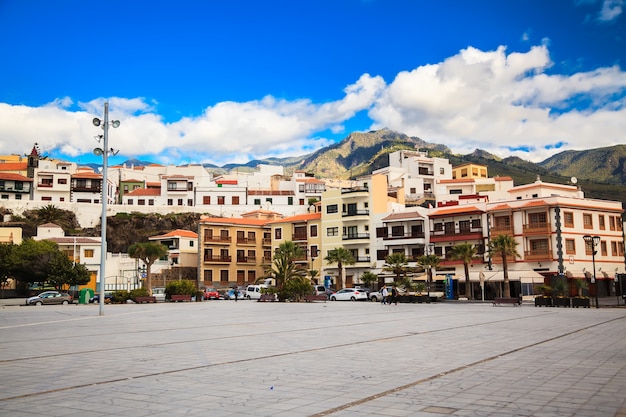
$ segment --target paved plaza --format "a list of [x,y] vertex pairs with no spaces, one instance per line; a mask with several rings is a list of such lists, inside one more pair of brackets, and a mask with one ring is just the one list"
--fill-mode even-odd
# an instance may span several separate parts
[[491,304],[448,302],[428,304],[383,305],[369,302],[263,303],[248,301],[211,301],[198,303],[173,303],[105,306],[101,317],[98,305],[48,306],[0,306],[0,416],[163,416],[322,416],[345,417],[370,416],[626,416],[626,308],[578,309],[504,306],[492,308]]

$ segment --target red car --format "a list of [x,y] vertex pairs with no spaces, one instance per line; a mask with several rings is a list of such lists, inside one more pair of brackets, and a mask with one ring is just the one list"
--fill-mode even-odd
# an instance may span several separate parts
[[220,297],[219,293],[216,288],[210,287],[211,288],[206,288],[203,295],[203,299],[206,300],[212,300],[210,299],[218,300]]

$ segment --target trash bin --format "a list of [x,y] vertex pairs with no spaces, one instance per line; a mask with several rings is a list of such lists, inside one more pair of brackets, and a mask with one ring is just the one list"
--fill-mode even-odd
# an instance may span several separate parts
[[84,288],[79,291],[79,304],[88,304],[90,299],[94,296],[94,292],[92,289],[88,288]]

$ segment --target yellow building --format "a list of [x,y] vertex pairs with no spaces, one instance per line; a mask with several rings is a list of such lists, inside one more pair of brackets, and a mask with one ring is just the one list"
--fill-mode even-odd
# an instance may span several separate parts
[[279,218],[280,214],[264,210],[259,210],[244,214],[244,218],[205,218],[199,224],[199,229],[198,233],[201,250],[199,258],[199,288],[210,287],[226,287],[234,285],[243,285],[255,282],[265,274],[265,270],[270,266],[272,257],[271,236],[271,228],[268,223]]
[[[308,213],[288,217],[270,223],[272,240],[272,253],[275,253],[281,244],[288,241],[291,241],[302,249],[304,254],[300,259],[296,259],[295,262],[305,266],[307,270],[314,270],[321,274],[322,260],[322,242],[321,219],[321,213]],[[322,279],[321,275],[317,275],[313,280],[315,284],[322,284]]]
[[471,163],[465,163],[452,168],[452,179],[480,178],[488,178],[487,166]]

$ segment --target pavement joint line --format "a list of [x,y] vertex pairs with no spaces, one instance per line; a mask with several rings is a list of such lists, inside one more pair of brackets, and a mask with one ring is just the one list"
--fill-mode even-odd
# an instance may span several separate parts
[[[233,336],[204,338],[161,343],[155,344],[134,346],[110,347],[97,350],[76,351],[51,355],[44,355],[18,358],[6,360],[0,359],[0,364],[15,362],[58,357],[70,356],[78,354],[92,353],[116,350],[123,350],[145,348],[152,348],[162,346],[167,346],[186,343],[192,343],[246,337],[246,335],[235,335]],[[398,338],[428,334],[454,330],[465,327],[473,327],[536,317],[537,316],[526,316],[507,319],[487,321],[470,325],[459,326],[455,326],[419,332],[409,332],[403,335],[399,335],[353,342],[346,345],[352,345],[397,339]],[[294,329],[259,333],[254,335],[269,335],[285,333],[302,332],[307,332],[313,330],[325,329],[325,327],[315,327],[303,329],[293,330]],[[345,346],[343,345],[335,345],[295,352],[289,352],[281,355],[304,353],[311,351],[316,351],[335,348]],[[390,319],[377,322],[382,323],[398,320]],[[133,333],[153,332],[151,331],[137,331]],[[224,363],[224,364],[237,363],[238,361]],[[368,325],[372,323],[362,323],[362,325]],[[547,311],[541,314],[551,314]],[[351,327],[359,324],[350,324]],[[145,376],[157,375],[159,374],[151,374]],[[265,359],[263,356],[257,359]],[[134,312],[125,314],[136,314]],[[212,365],[223,365],[221,363]],[[179,330],[185,330],[184,327]],[[96,318],[101,316],[93,316]],[[184,368],[182,371],[188,370]]]
[[405,390],[433,380],[477,366],[521,351],[530,348],[579,333],[594,327],[601,326],[617,320],[623,320],[625,317],[618,317],[594,324],[559,335],[540,341],[523,346],[501,353],[470,363],[424,378],[396,387],[381,392],[358,400],[352,401],[342,405],[317,413],[309,415],[308,417],[321,417],[333,414],[337,412],[381,398],[391,394]]
[[[413,332],[405,334],[320,347],[289,352],[278,353],[250,358],[227,361],[205,365],[188,367],[128,377],[118,378],[102,381],[83,384],[19,395],[0,399],[0,403],[6,401],[32,397],[87,387],[105,385],[130,380],[154,377],[201,369],[206,369],[220,366],[295,355],[369,343],[376,343],[401,338],[417,336],[470,327],[475,327],[492,324],[536,317],[536,316],[521,317],[483,322],[470,325],[455,326],[421,332]],[[400,391],[443,376],[455,372],[531,347],[579,332],[584,330],[620,319],[625,317],[620,317],[598,323],[557,336],[490,357],[429,377],[385,391],[381,393],[348,403],[346,405],[333,408],[332,412],[338,411],[396,392]],[[14,360],[0,361],[0,363],[55,357],[84,353],[109,351],[113,348],[96,351],[77,352],[55,355],[49,355],[38,357],[22,358]],[[136,348],[143,348],[184,343],[212,340],[217,340],[214,338],[209,339],[201,339],[136,346]],[[295,330],[287,330],[285,331],[261,333],[257,335],[291,332]],[[327,415],[323,412],[310,416],[315,417]],[[128,349],[128,347],[121,347],[116,349]],[[308,331],[312,329],[303,329],[300,331]]]

